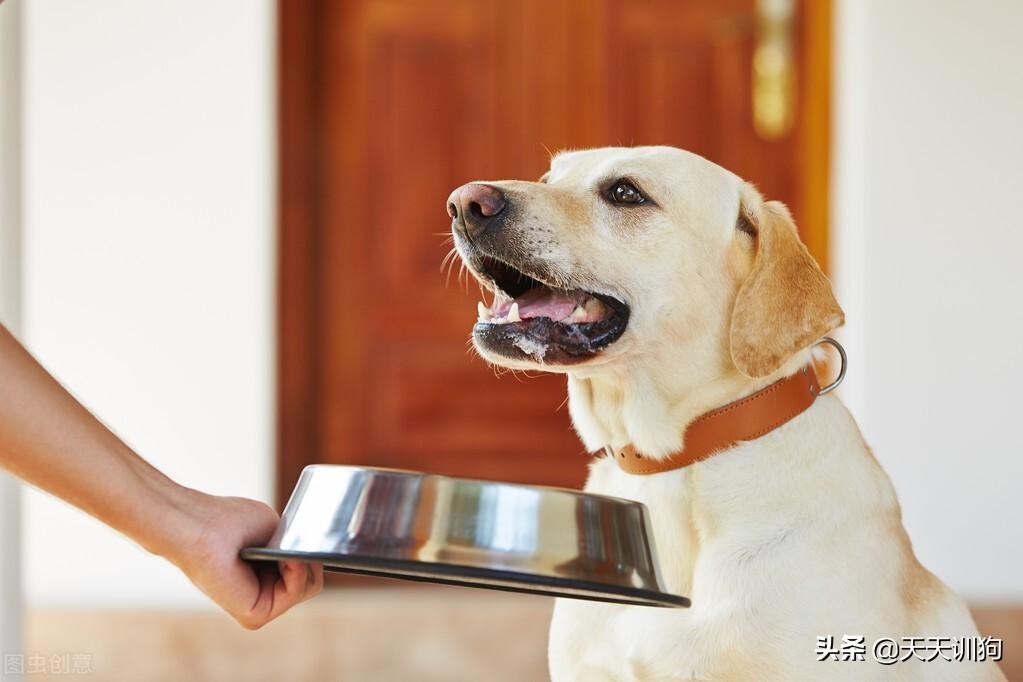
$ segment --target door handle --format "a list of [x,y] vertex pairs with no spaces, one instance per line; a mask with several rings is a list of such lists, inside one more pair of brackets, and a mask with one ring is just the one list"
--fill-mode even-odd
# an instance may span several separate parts
[[796,103],[796,81],[793,37],[795,18],[795,0],[757,0],[755,42],[752,63],[752,108],[754,129],[764,140],[776,140],[786,135],[794,126]]

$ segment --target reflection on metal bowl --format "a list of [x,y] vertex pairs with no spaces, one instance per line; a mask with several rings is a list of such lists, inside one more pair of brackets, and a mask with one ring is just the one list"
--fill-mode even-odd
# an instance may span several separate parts
[[284,512],[280,526],[265,548],[245,548],[241,557],[252,560],[299,559],[323,563],[327,570],[629,604],[672,607],[689,606],[689,599],[664,592],[646,508],[638,502],[556,488],[474,480],[367,467],[318,465],[305,468]]

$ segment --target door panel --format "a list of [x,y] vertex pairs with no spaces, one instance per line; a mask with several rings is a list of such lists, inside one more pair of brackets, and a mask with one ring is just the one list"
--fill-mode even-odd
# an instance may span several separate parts
[[[315,462],[355,463],[578,487],[584,481],[586,456],[568,421],[563,377],[513,374],[488,368],[466,345],[480,295],[476,286],[440,271],[448,226],[443,203],[452,188],[472,179],[535,178],[545,171],[550,150],[615,144],[673,144],[699,153],[756,182],[767,195],[788,201],[799,220],[812,208],[819,219],[821,200],[806,195],[826,170],[826,154],[806,152],[826,144],[826,127],[818,119],[827,107],[806,107],[793,132],[778,141],[762,141],[753,130],[750,91],[756,21],[753,0],[649,0],[629,3],[561,0],[355,0],[281,2],[281,143],[280,492],[284,500],[303,465]],[[821,2],[801,7],[796,26],[820,26]],[[796,42],[800,54],[810,54],[803,34]]]

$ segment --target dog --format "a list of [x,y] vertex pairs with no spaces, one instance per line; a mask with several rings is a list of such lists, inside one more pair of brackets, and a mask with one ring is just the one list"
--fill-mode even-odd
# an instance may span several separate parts
[[[585,490],[646,503],[667,591],[692,598],[689,609],[666,609],[557,599],[549,638],[549,669],[553,682],[685,680],[1004,680],[992,657],[949,655],[980,636],[964,602],[916,560],[893,488],[842,402],[807,382],[810,405],[766,433],[745,437],[682,467],[664,466],[686,446],[694,424],[725,405],[727,411],[800,376],[811,364],[815,342],[845,322],[828,280],[800,241],[790,214],[783,204],[765,200],[751,184],[697,155],[665,146],[559,152],[540,181],[473,182],[456,189],[447,200],[456,250],[473,276],[495,296],[491,304],[480,303],[471,341],[486,361],[512,370],[543,370],[567,375],[570,417],[579,437],[594,457]],[[623,468],[625,453],[633,453],[658,473],[638,473]]]

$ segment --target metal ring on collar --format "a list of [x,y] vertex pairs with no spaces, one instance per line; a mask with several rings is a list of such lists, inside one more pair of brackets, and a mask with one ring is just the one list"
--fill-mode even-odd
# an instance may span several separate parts
[[828,344],[834,347],[838,352],[840,356],[841,362],[839,373],[836,379],[826,386],[821,389],[818,395],[825,395],[834,390],[841,384],[845,377],[847,368],[847,355],[845,350],[841,344],[833,338],[829,337],[822,337],[814,344],[814,348],[823,344]]

